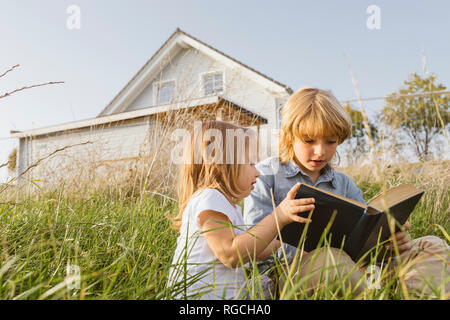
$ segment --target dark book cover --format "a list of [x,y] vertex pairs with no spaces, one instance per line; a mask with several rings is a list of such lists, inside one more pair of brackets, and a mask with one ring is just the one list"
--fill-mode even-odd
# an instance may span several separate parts
[[[364,204],[305,184],[301,184],[294,198],[315,198],[315,208],[311,216],[311,221],[307,228],[303,250],[308,252],[317,248],[328,224],[332,223],[326,236],[332,248],[342,248],[355,262],[376,245],[379,239],[383,241],[387,240],[391,235],[388,224],[386,213],[374,208],[369,208]],[[399,202],[391,207],[389,212],[397,221],[397,225],[403,225],[416,205],[423,193],[423,191]],[[298,248],[306,224],[294,222],[285,226],[281,232],[281,237],[284,242]],[[310,212],[303,212],[298,215],[307,218]],[[377,257],[378,261],[385,256],[385,251]],[[334,214],[334,221],[330,222]],[[371,257],[367,255],[365,260]],[[397,226],[396,232],[400,230]]]
[[[356,256],[356,260],[363,256],[367,252],[372,250],[370,254],[365,260],[369,260],[371,256],[375,254],[375,250],[373,250],[378,242],[384,242],[392,236],[388,221],[388,214],[383,211],[378,214],[380,218],[366,237],[365,242],[360,251]],[[395,225],[394,233],[401,231],[400,226],[406,223],[409,216],[421,198],[424,192],[423,191],[411,197],[394,205],[389,208],[389,214],[396,220]],[[381,247],[377,255],[377,261],[380,261],[393,254],[392,250],[387,250]]]
[[[348,239],[359,223],[362,229],[366,229],[361,223],[361,218],[364,214],[366,209],[363,203],[359,205],[336,197],[327,193],[311,187],[305,184],[301,184],[296,195],[296,199],[313,197],[315,200],[315,208],[311,217],[312,222],[309,224],[304,245],[304,250],[309,252],[317,248],[322,235],[335,212],[334,220],[326,236],[328,240],[331,237],[330,247],[341,248],[344,243],[344,239]],[[294,222],[285,226],[281,232],[281,237],[284,242],[297,247],[306,224]],[[355,242],[354,244],[357,248],[344,247],[344,250],[359,252],[360,247],[365,243]],[[310,212],[303,212],[298,215],[307,218]]]

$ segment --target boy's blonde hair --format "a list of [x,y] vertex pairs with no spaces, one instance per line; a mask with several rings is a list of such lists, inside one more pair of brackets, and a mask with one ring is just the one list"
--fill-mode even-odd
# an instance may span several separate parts
[[[219,121],[208,121],[201,123],[201,130],[191,130],[188,144],[185,148],[183,163],[181,165],[178,186],[178,192],[179,208],[178,215],[172,219],[174,229],[179,230],[182,222],[182,214],[192,196],[197,190],[209,188],[216,189],[226,197],[230,203],[235,204],[240,200],[240,195],[245,191],[238,188],[237,181],[243,163],[249,161],[249,134],[252,136],[253,132],[250,128],[239,127],[227,122]],[[214,153],[215,162],[211,160],[211,146],[217,138],[212,139],[208,134],[208,130],[219,134],[222,138],[222,150],[214,150],[215,153],[219,152],[219,160]],[[239,150],[238,136],[227,136],[227,131],[244,133],[245,150]],[[244,154],[244,162],[237,159]]]
[[282,118],[279,145],[279,156],[281,163],[285,163],[294,159],[294,153],[293,146],[295,139],[299,139],[304,142],[307,138],[312,139],[320,137],[338,136],[338,144],[340,144],[351,135],[351,118],[336,99],[330,92],[314,88],[303,88],[292,95],[282,109]]

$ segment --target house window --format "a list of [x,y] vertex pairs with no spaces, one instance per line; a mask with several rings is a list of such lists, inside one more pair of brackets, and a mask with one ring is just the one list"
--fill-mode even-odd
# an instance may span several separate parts
[[157,92],[156,97],[156,105],[160,105],[167,104],[171,102],[172,102],[175,90],[175,81],[167,81],[169,82],[165,82],[156,84],[156,88]]
[[221,72],[217,73],[211,73],[203,75],[204,92],[205,96],[214,95],[223,93],[223,74],[224,73]]

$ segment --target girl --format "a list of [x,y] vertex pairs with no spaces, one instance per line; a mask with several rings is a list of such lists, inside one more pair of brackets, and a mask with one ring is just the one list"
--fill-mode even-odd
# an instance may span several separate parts
[[[262,172],[254,188],[244,204],[244,216],[246,224],[256,224],[272,211],[272,200],[270,190],[273,190],[275,206],[279,204],[290,189],[299,182],[309,184],[360,202],[365,203],[361,191],[349,177],[332,169],[329,164],[336,152],[336,148],[350,135],[351,121],[348,115],[333,95],[327,91],[311,88],[305,88],[292,95],[283,108],[279,145],[279,157],[269,158],[258,164],[256,169]],[[359,269],[346,253],[332,247],[331,250],[321,250],[304,254],[297,275],[301,278],[309,278],[305,282],[307,292],[316,289],[320,284],[320,272],[313,272],[332,266],[329,277],[333,277],[337,273],[349,275],[347,279],[349,286],[359,293],[364,289],[365,281],[361,281],[362,275]],[[419,284],[431,280],[419,281],[417,276],[431,270],[432,281],[439,284],[442,276],[442,260],[436,258],[437,254],[447,259],[449,253],[448,244],[436,237],[423,237],[410,242],[407,232],[397,232],[394,237],[402,258],[425,253],[435,254],[425,259],[426,263],[419,266],[405,277],[410,287],[419,287]],[[285,244],[284,251],[291,262],[294,257],[296,248]],[[258,264],[261,273],[274,264],[271,259]],[[408,222],[403,227],[407,231],[410,226]],[[421,248],[419,254],[416,248]],[[279,249],[277,254],[283,253]]]
[[[250,140],[254,137],[251,130],[240,128],[226,122],[210,121],[202,123],[201,130],[194,130],[194,136],[189,139],[186,155],[181,167],[178,193],[179,197],[179,214],[173,219],[175,228],[180,231],[168,283],[175,292],[179,288],[176,298],[231,299],[242,297],[245,292],[245,279],[242,266],[252,260],[264,259],[281,246],[276,238],[278,229],[293,221],[302,222],[308,221],[296,215],[300,212],[311,211],[314,207],[314,199],[293,200],[298,186],[292,187],[276,209],[271,211],[252,228],[247,231],[238,203],[252,191],[259,175],[252,160],[255,155],[254,148],[250,148]],[[244,146],[240,147],[236,141],[244,141]]]

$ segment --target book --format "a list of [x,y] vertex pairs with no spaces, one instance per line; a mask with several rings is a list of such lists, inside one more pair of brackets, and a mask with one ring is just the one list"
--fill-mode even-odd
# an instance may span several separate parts
[[[329,229],[326,235],[331,247],[342,248],[355,262],[364,256],[364,260],[369,261],[375,254],[377,244],[387,240],[391,237],[390,220],[395,222],[395,232],[401,231],[400,227],[405,223],[424,193],[411,184],[404,184],[390,189],[373,197],[367,205],[363,203],[305,184],[301,184],[294,198],[315,198],[315,207],[311,216],[312,221],[308,224],[295,222],[286,225],[281,232],[282,241],[298,248],[303,231],[307,227],[304,245],[304,250],[308,252],[317,248],[322,235],[329,224]],[[392,255],[392,251],[383,247],[378,247],[377,263]],[[310,212],[303,212],[298,215],[307,218]]]

